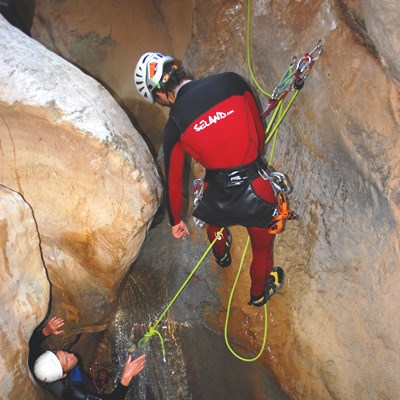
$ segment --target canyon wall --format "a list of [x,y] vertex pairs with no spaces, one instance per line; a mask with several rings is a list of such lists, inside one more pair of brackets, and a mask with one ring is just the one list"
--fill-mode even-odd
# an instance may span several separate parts
[[[147,145],[132,125],[128,117],[108,91],[92,78],[10,25],[0,15],[0,30],[3,40],[0,46],[0,181],[4,188],[21,197],[31,213],[11,215],[7,207],[1,209],[2,231],[2,250],[5,275],[0,289],[17,304],[27,302],[24,289],[26,282],[21,278],[21,287],[17,286],[19,274],[28,279],[34,294],[29,297],[27,306],[33,308],[32,317],[23,319],[26,309],[20,311],[6,303],[1,312],[2,332],[12,329],[17,338],[13,359],[22,360],[16,364],[4,363],[9,381],[16,385],[17,379],[26,379],[28,375],[26,364],[27,342],[33,330],[46,315],[47,310],[53,315],[59,315],[67,321],[64,335],[57,337],[59,346],[77,339],[76,335],[103,331],[113,315],[121,282],[138,253],[160,202],[161,188],[158,171]],[[36,247],[28,240],[25,249],[20,243],[24,239],[6,228],[8,217],[21,232],[28,223],[30,231],[29,239],[36,237]],[[6,361],[10,356],[9,348],[3,345],[1,353]],[[21,393],[17,392],[7,398],[21,398]],[[44,278],[47,290],[39,287]],[[10,258],[15,253],[20,259]],[[32,266],[26,261],[32,257]],[[9,332],[4,338],[9,340]]]
[[36,222],[31,208],[20,194],[0,185],[0,268],[1,274],[0,293],[2,301],[2,306],[0,314],[0,335],[2,344],[0,354],[0,376],[2,384],[1,393],[1,398],[7,399],[30,398],[38,398],[39,392],[33,383],[28,377],[27,365],[28,353],[28,343],[32,332],[45,317],[48,309],[50,286],[42,260],[40,246],[40,240],[37,230]]
[[[292,399],[397,399],[400,394],[398,378],[400,321],[396,316],[400,295],[399,242],[400,196],[399,191],[400,73],[398,20],[400,12],[395,1],[282,1],[272,0],[195,2],[183,6],[177,2],[120,2],[119,8],[89,0],[78,8],[70,1],[54,2],[39,0],[36,4],[31,32],[35,39],[98,79],[108,88],[158,153],[166,111],[145,103],[135,91],[131,77],[137,60],[144,51],[157,50],[175,54],[196,77],[227,70],[239,72],[252,82],[247,63],[246,41],[247,7],[251,7],[250,58],[255,78],[270,93],[293,55],[300,56],[313,48],[320,38],[325,48],[281,127],[273,160],[274,167],[288,174],[294,185],[289,204],[301,217],[298,221],[288,223],[285,231],[277,237],[275,262],[286,270],[286,283],[269,305],[268,350],[263,358]],[[262,312],[247,307],[248,277],[243,277],[233,309],[236,321],[231,334],[251,350],[259,348],[263,335]],[[99,235],[91,219],[90,223],[73,225],[74,235],[60,238],[65,250],[73,242],[84,243],[76,250],[90,272],[99,269],[100,250],[87,253],[89,241],[98,237],[101,244],[112,223]],[[44,255],[51,275],[53,260],[65,261],[52,241],[60,236],[55,228],[68,221],[82,203],[63,189],[56,197],[66,211],[49,232],[43,231]],[[81,140],[81,132],[66,133],[57,124],[57,141],[47,140],[48,146],[32,147],[27,153],[40,154],[40,161],[57,166],[58,160],[50,157],[58,148],[71,149]],[[1,178],[25,197],[35,211],[42,198],[24,196],[28,181],[10,170]],[[232,271],[239,261],[246,233],[235,228]],[[100,170],[81,182],[114,178],[119,168],[102,168],[99,161]],[[219,295],[225,305],[234,271],[223,275]],[[37,127],[45,114],[57,120],[58,107],[34,113],[30,124]],[[67,164],[76,180],[90,169],[91,163],[76,166],[70,157]],[[225,312],[222,306],[219,312],[207,316],[209,323],[221,329]],[[97,148],[89,154],[110,150],[105,144],[88,138],[84,147]],[[6,109],[8,122],[18,115],[21,105],[14,102]],[[128,254],[125,235],[121,240],[121,256]],[[93,215],[88,206],[76,220]],[[57,287],[69,286],[69,274]],[[9,148],[23,149],[26,139]],[[41,135],[28,142],[40,146]],[[267,98],[257,90],[263,107]],[[33,193],[41,192],[38,185],[31,189]],[[108,110],[103,103],[98,113]],[[53,215],[44,220],[52,225]],[[79,312],[77,307],[70,312],[72,316]],[[114,289],[118,281],[107,284]],[[55,182],[52,189],[62,190]],[[78,273],[87,276],[86,269]]]

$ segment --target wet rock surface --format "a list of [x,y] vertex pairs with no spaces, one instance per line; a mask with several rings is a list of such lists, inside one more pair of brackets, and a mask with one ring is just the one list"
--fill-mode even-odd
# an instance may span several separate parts
[[[398,186],[400,117],[398,31],[399,9],[394,1],[298,1],[252,0],[251,5],[251,29],[250,56],[254,75],[261,86],[271,92],[293,55],[299,56],[312,49],[319,38],[323,40],[324,52],[281,126],[273,161],[274,168],[288,174],[294,185],[289,204],[300,216],[299,220],[288,224],[285,231],[277,238],[275,263],[286,270],[286,284],[268,307],[269,324],[268,343],[270,350],[262,359],[271,369],[282,387],[292,399],[393,399],[399,397],[400,389],[397,376],[400,326],[396,308],[399,301],[399,191]],[[36,39],[61,56],[79,66],[107,86],[151,144],[152,151],[158,155],[165,112],[140,100],[135,91],[131,77],[136,61],[144,51],[157,50],[175,54],[196,77],[227,70],[239,72],[252,82],[247,65],[246,43],[247,1],[194,2],[183,6],[177,2],[148,2],[144,5],[137,2],[121,2],[119,9],[110,10],[104,1],[98,9],[89,0],[79,10],[69,1],[52,3],[36,1],[31,32]],[[196,310],[208,324],[220,332],[223,325],[227,297],[246,237],[245,232],[239,228],[234,231],[234,263],[232,270],[213,282],[211,309],[189,309],[181,315],[189,320]],[[249,311],[243,306],[248,300],[248,277],[244,272],[233,309],[236,323],[231,332],[244,347],[253,348],[261,343],[263,327],[259,310]],[[173,267],[179,270],[191,265],[191,251],[185,243],[171,243],[171,251],[182,252],[186,261]],[[192,235],[198,247],[205,246],[205,238]],[[199,291],[191,304],[205,304]],[[150,278],[157,287],[156,274],[149,271]],[[263,107],[267,99],[257,90]],[[183,16],[177,25],[177,6]],[[199,282],[207,283],[207,277],[202,277]]]
[[[281,400],[289,398],[279,387],[268,368],[263,362],[263,357],[256,362],[248,363],[239,360],[229,351],[224,339],[223,330],[219,324],[211,324],[207,316],[215,316],[226,306],[228,298],[217,293],[226,275],[233,277],[235,270],[218,268],[210,253],[198,267],[192,278],[184,288],[182,286],[207,249],[205,230],[199,230],[191,223],[191,236],[183,241],[177,241],[170,234],[170,230],[165,221],[149,232],[138,258],[123,288],[115,320],[108,334],[115,365],[122,365],[127,349],[133,350],[135,355],[145,352],[147,357],[146,367],[143,373],[136,380],[128,395],[128,399],[211,399],[216,398],[245,399],[269,399]],[[252,358],[260,351],[260,344],[255,340],[251,344],[236,340],[238,331],[245,332],[247,325],[238,326],[243,323],[234,309],[228,333],[230,343],[237,354],[245,358]],[[166,356],[164,361],[159,335],[153,335],[144,350],[140,346],[140,342],[149,328],[154,326],[176,293],[181,290],[180,294],[164,317],[155,327],[161,335],[165,349]],[[243,311],[251,311],[250,306],[241,304]],[[252,322],[263,325],[263,321],[255,317]]]

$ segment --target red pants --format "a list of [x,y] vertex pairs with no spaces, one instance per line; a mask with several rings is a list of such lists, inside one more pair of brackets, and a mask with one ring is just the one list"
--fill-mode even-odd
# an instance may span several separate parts
[[[250,292],[251,296],[258,296],[264,294],[266,280],[273,267],[273,247],[275,235],[268,234],[267,228],[248,227],[247,230],[250,237],[253,255],[252,263],[250,267],[251,287]],[[225,245],[227,236],[226,229],[222,233],[222,240],[217,240],[213,247],[216,254],[222,256],[225,251]],[[217,233],[220,231],[221,227],[218,227],[207,225],[207,233],[210,243],[214,240]]]

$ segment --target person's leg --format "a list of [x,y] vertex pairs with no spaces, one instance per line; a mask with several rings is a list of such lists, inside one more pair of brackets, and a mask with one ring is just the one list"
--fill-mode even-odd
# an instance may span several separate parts
[[284,271],[280,266],[273,267],[273,248],[275,235],[269,234],[266,228],[260,228],[250,227],[248,231],[251,241],[253,253],[253,258],[250,270],[251,281],[250,300],[249,304],[256,306],[262,306],[269,300],[272,295],[282,287],[284,280]]
[[250,267],[251,287],[250,293],[252,297],[258,297],[264,294],[266,281],[273,268],[273,248],[275,236],[268,233],[266,228],[249,227],[247,229],[250,237],[253,255],[252,263]]
[[[231,264],[230,249],[232,238],[228,228],[224,228],[220,235],[219,239],[214,243],[212,250],[217,263],[221,266],[226,267]],[[214,240],[218,233],[221,229],[221,227],[211,226],[213,225],[207,225],[207,233],[210,243]]]

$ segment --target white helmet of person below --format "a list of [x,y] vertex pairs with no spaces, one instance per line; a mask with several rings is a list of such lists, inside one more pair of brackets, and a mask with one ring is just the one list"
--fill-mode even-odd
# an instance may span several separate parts
[[53,352],[49,351],[45,351],[41,356],[39,356],[34,365],[34,373],[37,379],[43,382],[49,383],[54,382],[62,378],[64,374],[61,364],[57,356]]
[[[144,98],[152,104],[155,100],[153,94],[155,88],[162,90],[164,89],[163,85],[168,81],[170,73],[177,68],[175,59],[173,57],[160,53],[148,52],[143,54],[137,63],[134,75],[134,81],[137,89]],[[170,71],[164,71],[164,65],[171,64]]]

